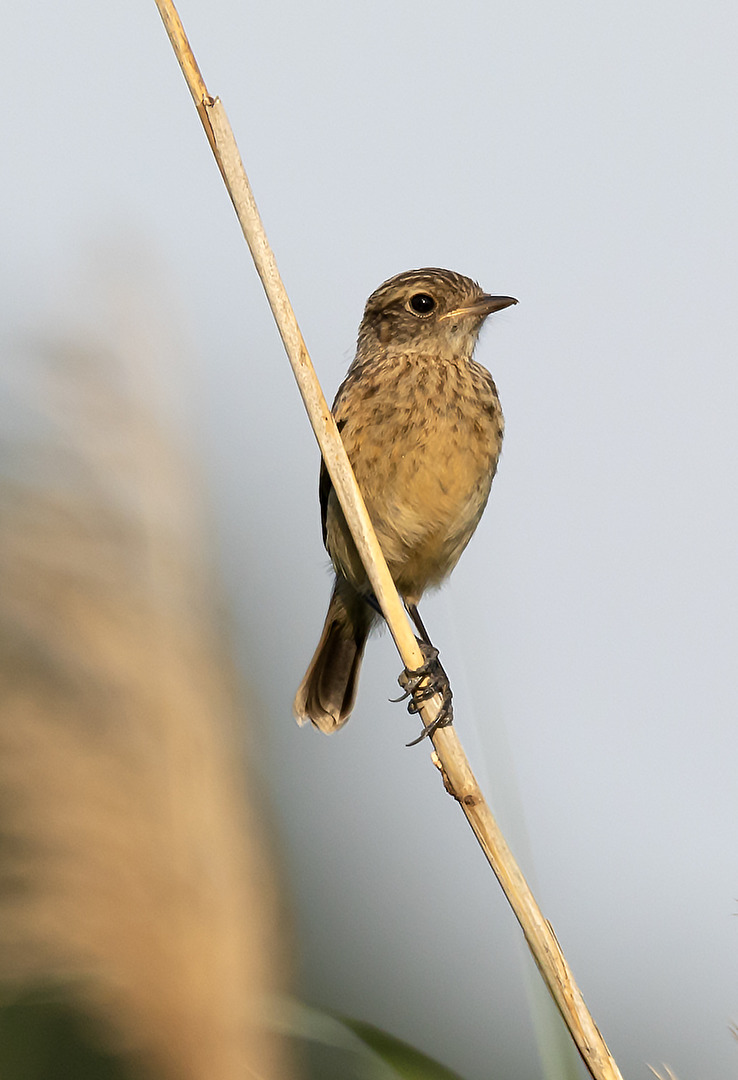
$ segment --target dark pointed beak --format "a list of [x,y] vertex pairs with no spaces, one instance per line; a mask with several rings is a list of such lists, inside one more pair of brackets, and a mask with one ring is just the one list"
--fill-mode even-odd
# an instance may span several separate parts
[[517,299],[507,296],[494,296],[487,294],[482,294],[477,299],[442,316],[443,319],[468,315],[474,315],[480,318],[518,303]]
[[485,316],[518,303],[517,299],[507,296],[494,296],[485,294],[466,309],[477,314]]

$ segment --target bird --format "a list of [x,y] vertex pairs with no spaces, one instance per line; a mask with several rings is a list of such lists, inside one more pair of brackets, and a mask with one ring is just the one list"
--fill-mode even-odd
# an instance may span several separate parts
[[[368,298],[359,329],[356,353],[331,409],[392,577],[414,624],[426,663],[422,669],[399,676],[412,712],[417,712],[423,700],[440,690],[444,705],[433,728],[452,722],[450,686],[416,607],[424,591],[439,586],[453,570],[477,526],[487,503],[502,447],[504,420],[492,374],[472,358],[480,330],[488,315],[518,303],[513,297],[489,295],[471,278],[441,268],[423,268],[400,273],[381,284]],[[319,644],[293,702],[295,720],[330,734],[344,726],[354,707],[365,644],[382,616],[325,466],[321,461],[319,488],[323,539],[335,572],[335,581]]]

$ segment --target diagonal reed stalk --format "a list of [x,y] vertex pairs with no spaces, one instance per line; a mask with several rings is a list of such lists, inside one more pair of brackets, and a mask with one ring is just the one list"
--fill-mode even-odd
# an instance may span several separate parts
[[[209,94],[175,8],[169,0],[155,0],[209,140],[266,293],[331,480],[386,621],[406,669],[419,668],[423,658],[383,556],[335,424],[319,384],[270,248],[230,125],[220,100]],[[550,923],[544,918],[484,798],[453,727],[437,730],[432,736],[434,748],[433,759],[442,774],[447,791],[458,801],[520,924],[535,961],[591,1076],[598,1080],[622,1080],[621,1075],[587,1007],[562,952]],[[438,695],[425,704],[420,712],[426,727],[432,725],[441,704]]]

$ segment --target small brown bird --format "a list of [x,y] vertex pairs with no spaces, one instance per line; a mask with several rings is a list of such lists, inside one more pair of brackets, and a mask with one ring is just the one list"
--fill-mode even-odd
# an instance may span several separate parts
[[[437,586],[450,574],[475,530],[487,502],[501,447],[504,423],[495,384],[488,371],[472,359],[480,328],[488,315],[517,302],[512,297],[487,295],[473,280],[445,269],[429,268],[401,273],[382,284],[369,298],[359,330],[356,356],[336,396],[332,411],[394,582],[419,633],[434,691],[442,689],[447,710],[438,726],[451,721],[450,688],[416,608],[425,589]],[[361,660],[369,633],[379,616],[378,607],[327,472],[322,463],[319,483],[324,542],[335,568],[336,579],[320,642],[294,701],[294,715],[300,724],[310,721],[327,734],[345,724],[354,706]],[[408,672],[401,684],[413,694],[412,712],[428,693],[417,694],[418,681]]]

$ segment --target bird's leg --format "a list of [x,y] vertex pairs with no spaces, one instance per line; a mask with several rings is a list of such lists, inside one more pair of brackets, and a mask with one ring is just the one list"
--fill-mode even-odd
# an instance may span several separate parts
[[430,725],[424,727],[419,737],[407,745],[412,747],[441,728],[453,723],[452,693],[447,674],[440,662],[438,651],[433,645],[415,604],[404,601],[406,609],[418,632],[417,640],[425,661],[420,668],[413,670],[405,669],[397,679],[404,692],[399,701],[409,697],[408,710],[411,714],[416,714],[424,702],[438,694],[442,696],[442,703],[438,715]]
[[433,648],[431,640],[420,615],[416,605],[403,600],[404,605],[420,636],[419,641]]
[[379,615],[383,618],[384,616],[383,611],[373,591],[368,593],[362,594],[363,598],[368,605],[370,607]]

